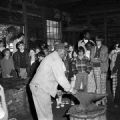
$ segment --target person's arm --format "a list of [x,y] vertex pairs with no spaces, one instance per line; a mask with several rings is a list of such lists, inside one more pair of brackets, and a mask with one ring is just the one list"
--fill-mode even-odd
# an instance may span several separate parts
[[95,42],[92,40],[88,40],[94,45],[95,45]]
[[11,64],[12,70],[15,70],[13,59],[12,57],[11,59]]
[[112,74],[116,73],[118,69],[119,66],[120,68],[120,54],[118,54],[116,59],[114,67],[113,66]]
[[115,54],[114,50],[112,50],[109,55],[108,55],[110,60],[112,60],[112,56]]
[[95,54],[94,53],[96,52],[96,48],[94,46],[91,50],[90,55],[90,61],[93,63],[100,62],[96,57],[95,59]]
[[87,71],[88,75],[92,69],[92,65],[88,58],[86,59]]
[[71,87],[70,84],[67,79],[65,75],[64,67],[64,63],[61,62],[63,61],[55,61],[52,65],[52,70],[58,83],[63,87],[65,91],[70,91]]
[[18,63],[19,65],[19,58],[16,52],[15,54],[14,52],[13,57],[14,66],[17,72],[19,73],[20,69]]
[[107,47],[103,49],[105,50],[102,51],[102,53],[100,57],[100,61],[104,63],[105,62],[108,60],[108,48]]
[[86,53],[87,50],[85,46],[85,45],[84,41],[83,43],[81,39],[78,43],[78,47],[83,47]]

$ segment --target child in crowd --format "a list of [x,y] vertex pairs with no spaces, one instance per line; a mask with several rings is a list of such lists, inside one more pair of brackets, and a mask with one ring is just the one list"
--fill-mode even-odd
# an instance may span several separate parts
[[35,49],[35,53],[37,54],[41,51],[40,47],[37,46]]
[[2,59],[4,55],[3,54],[3,50],[5,49],[4,44],[2,40],[0,40],[0,61]]
[[45,53],[42,51],[40,51],[37,55],[37,57],[40,64],[41,62],[45,57]]
[[32,78],[36,72],[37,66],[38,68],[38,63],[36,57],[35,49],[30,49],[29,56],[30,62],[29,60],[30,64],[29,68],[30,66],[29,71],[29,77]]
[[25,48],[25,46],[23,42],[21,41],[22,42],[18,42],[16,45],[18,49],[18,51],[13,54],[13,57],[15,68],[18,73],[19,77],[23,78],[21,79],[26,79],[28,77],[29,67],[29,55]]
[[77,74],[76,63],[77,54],[74,50],[72,54],[71,67],[71,74],[70,72],[71,76],[71,84],[73,90],[75,86],[76,74]]
[[[71,83],[72,91],[74,91],[75,84],[77,71],[76,66],[76,62],[77,54],[74,50],[72,53],[72,56],[70,68],[72,68],[70,70],[70,74],[71,82],[70,80]],[[71,96],[71,105],[74,105],[74,97]]]
[[41,62],[44,58],[45,57],[45,53],[42,51],[41,51],[36,54],[35,50],[34,49],[30,49],[30,54],[29,52],[30,60],[30,68],[29,72],[30,70],[29,76],[30,74],[30,78],[32,78],[36,72],[37,69]]
[[88,78],[88,74],[89,74],[92,68],[90,64],[90,63],[89,59],[85,56],[85,51],[83,47],[79,47],[78,50],[78,56],[76,60],[76,68],[78,72],[76,75],[75,88],[76,90],[80,90],[81,89],[85,91],[87,91]]
[[14,69],[15,71],[13,60],[11,56],[10,55],[10,50],[7,48],[3,50],[4,57],[1,61],[1,65],[2,75],[3,78],[8,78],[13,77],[11,74]]

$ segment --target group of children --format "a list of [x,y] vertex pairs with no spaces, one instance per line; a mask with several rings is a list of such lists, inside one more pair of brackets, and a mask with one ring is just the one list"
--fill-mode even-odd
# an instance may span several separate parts
[[[67,73],[67,77],[71,84],[72,88],[72,90],[77,90],[75,91],[82,90],[86,92],[95,92],[95,87],[93,91],[89,91],[88,88],[88,79],[91,77],[89,77],[92,70],[92,65],[89,58],[86,56],[86,52],[84,48],[85,47],[80,46],[77,51],[74,51],[73,47],[70,45],[68,49],[68,53],[66,57],[66,59],[67,63],[65,63],[66,67],[67,70],[66,70],[68,74]],[[57,102],[57,106],[55,107],[59,108],[64,106],[63,104],[65,103],[68,104],[68,100],[66,100],[62,102],[62,90],[58,90],[58,96],[56,100]],[[74,102],[71,98],[71,105],[74,105]],[[93,80],[93,77],[92,78]]]
[[[65,63],[67,75],[68,80],[69,80],[74,91],[78,91],[81,90],[85,92],[91,92],[99,94],[106,94],[106,81],[109,64],[108,63],[108,48],[103,43],[104,38],[100,35],[99,35],[95,37],[95,42],[93,42],[90,38],[85,36],[83,39],[78,42],[78,47],[76,51],[74,49],[71,45],[68,48],[66,58],[64,61]],[[97,104],[101,104],[105,105],[106,103],[106,98],[104,99]]]

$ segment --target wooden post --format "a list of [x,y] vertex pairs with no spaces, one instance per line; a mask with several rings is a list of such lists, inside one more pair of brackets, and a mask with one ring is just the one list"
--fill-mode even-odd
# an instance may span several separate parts
[[45,11],[45,7],[41,7],[41,9],[42,13],[41,18],[43,22],[44,35],[44,42],[47,43],[47,32],[46,34],[47,29],[46,18]]
[[104,15],[104,28],[105,40],[105,45],[107,42],[107,21],[106,12]]
[[90,23],[91,21],[89,13],[87,16],[87,21],[88,29],[90,27]]
[[27,17],[26,6],[26,2],[24,0],[22,4],[23,12],[23,17],[24,27],[25,41],[24,40],[25,44],[25,48],[26,48],[30,47],[28,45],[28,24]]

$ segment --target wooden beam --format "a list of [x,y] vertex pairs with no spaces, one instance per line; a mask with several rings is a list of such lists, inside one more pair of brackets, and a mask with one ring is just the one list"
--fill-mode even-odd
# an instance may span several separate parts
[[105,40],[105,44],[107,44],[107,21],[106,12],[104,15],[104,28]]
[[24,24],[25,38],[25,42],[24,40],[25,44],[25,47],[28,48],[28,23],[26,11],[26,4],[25,0],[22,4],[23,12],[23,18]]
[[[59,2],[57,1],[56,3],[60,4],[58,5],[63,4],[67,4],[71,3],[75,2],[73,3],[83,1],[81,0],[59,0]],[[57,0],[53,1],[55,2]]]
[[120,12],[120,8],[117,9],[105,10],[96,11],[92,11],[87,13],[82,13],[78,14],[78,16],[89,15],[87,14],[93,15],[97,14],[95,15],[99,14],[110,13],[116,12]]
[[[12,10],[14,9],[10,10],[9,8],[0,7],[0,11],[1,10],[5,11],[10,12],[10,11],[14,13],[18,13],[23,14],[23,11],[21,10]],[[40,17],[41,19],[41,16],[37,14],[26,12],[27,15],[35,17]]]

